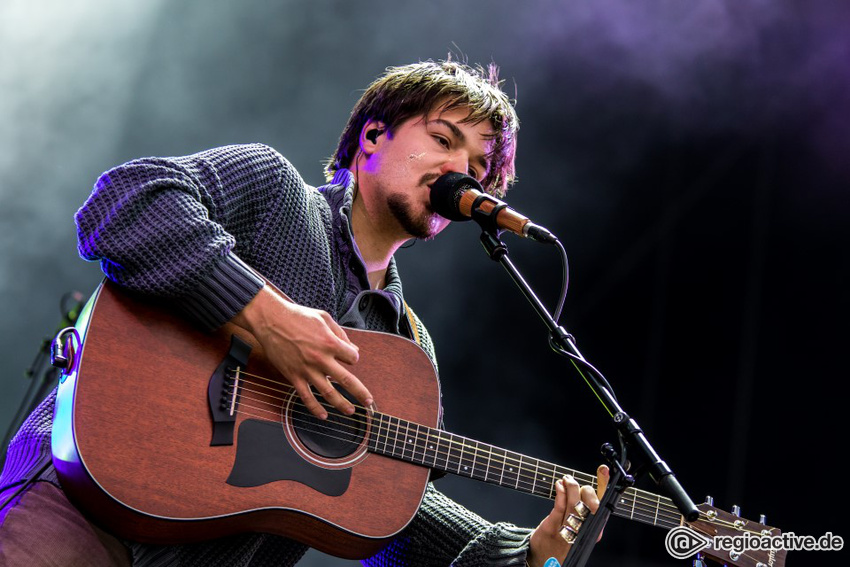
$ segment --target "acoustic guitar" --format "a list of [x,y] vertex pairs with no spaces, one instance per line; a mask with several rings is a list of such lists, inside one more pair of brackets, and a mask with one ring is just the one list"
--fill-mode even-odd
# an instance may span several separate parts
[[[258,342],[246,330],[228,323],[211,335],[200,331],[162,305],[130,293],[106,280],[87,303],[76,325],[82,341],[59,385],[52,443],[54,465],[67,495],[93,520],[122,538],[153,543],[191,542],[243,532],[265,532],[293,538],[329,554],[352,559],[371,557],[407,526],[421,504],[431,468],[553,499],[555,480],[568,473],[584,484],[595,484],[594,476],[437,429],[440,409],[440,389],[431,360],[418,345],[402,337],[370,331],[346,330],[360,349],[359,361],[351,368],[373,393],[376,405],[346,416],[330,408],[328,421],[319,421],[307,411],[285,379],[268,363]],[[670,529],[684,524],[707,536],[752,533],[780,534],[779,530],[702,504],[698,521],[686,523],[668,498],[629,487],[618,502],[614,515]],[[784,567],[785,552],[751,551],[732,555],[707,549],[704,554],[729,565]]]

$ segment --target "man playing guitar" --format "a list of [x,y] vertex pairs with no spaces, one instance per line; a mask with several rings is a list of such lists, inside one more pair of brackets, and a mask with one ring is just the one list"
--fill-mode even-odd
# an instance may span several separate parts
[[[436,179],[448,172],[468,173],[493,194],[503,195],[513,180],[518,120],[510,101],[500,89],[495,72],[448,61],[420,63],[389,69],[363,93],[326,168],[328,184],[317,189],[306,185],[292,165],[271,148],[257,144],[217,148],[186,157],[140,159],[103,173],[89,199],[76,215],[81,257],[99,261],[108,278],[125,288],[172,304],[197,326],[211,331],[230,321],[250,332],[314,417],[325,421],[330,407],[345,415],[380,402],[351,369],[360,353],[345,331],[346,326],[400,334],[416,341],[435,363],[434,349],[426,329],[405,303],[393,253],[410,238],[431,239],[450,222],[430,210],[429,189]],[[271,534],[240,534],[199,543],[160,546],[118,540],[107,527],[91,524],[67,499],[43,456],[47,453],[55,392],[32,414],[12,443],[0,483],[4,507],[0,531],[6,565],[291,565],[307,550],[303,543]],[[575,532],[564,523],[579,527],[582,517],[599,506],[596,491],[566,476],[557,482],[554,508],[534,530],[488,522],[456,504],[429,485],[416,518],[385,549],[364,563],[372,565],[542,566],[550,556],[563,561]],[[607,468],[599,467],[599,494],[607,484]],[[346,399],[332,384],[343,387],[353,398]]]

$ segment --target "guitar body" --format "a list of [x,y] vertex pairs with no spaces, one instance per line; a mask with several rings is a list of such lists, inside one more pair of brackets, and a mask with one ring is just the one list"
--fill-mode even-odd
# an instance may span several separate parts
[[[262,349],[248,332],[229,323],[212,335],[200,332],[164,307],[132,295],[107,280],[89,302],[77,326],[84,343],[75,354],[74,368],[60,383],[53,435],[54,464],[66,494],[97,523],[120,537],[152,543],[177,543],[205,540],[242,532],[265,532],[293,538],[327,553],[352,559],[372,556],[409,523],[420,506],[430,469],[365,451],[372,428],[368,421],[354,451],[344,455],[316,454],[293,433],[288,410],[296,413],[291,394],[285,394],[283,379],[264,358]],[[379,411],[435,428],[439,418],[439,388],[431,361],[416,344],[399,336],[347,329],[350,338],[360,347],[360,360],[351,370],[371,389]],[[236,406],[231,443],[213,444],[213,420],[209,395],[211,377],[229,352],[232,335],[237,335],[252,347],[245,372],[274,379],[281,389],[256,393],[251,403],[247,389],[235,401],[225,398],[221,406]]]

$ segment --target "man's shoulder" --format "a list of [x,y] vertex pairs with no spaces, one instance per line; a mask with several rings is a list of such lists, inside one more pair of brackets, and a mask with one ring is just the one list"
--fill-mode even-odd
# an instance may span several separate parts
[[281,153],[271,146],[261,143],[246,143],[226,145],[202,151],[185,158],[191,161],[206,164],[222,178],[254,179],[262,184],[272,183],[282,189],[302,191],[315,194],[316,189],[307,183],[293,164]]
[[272,167],[282,168],[290,170],[297,174],[294,167],[282,154],[272,147],[262,143],[247,143],[243,144],[234,144],[208,149],[189,156],[190,159],[198,159],[206,161],[211,161],[218,164],[227,164],[236,165],[241,164],[255,167],[262,164]]

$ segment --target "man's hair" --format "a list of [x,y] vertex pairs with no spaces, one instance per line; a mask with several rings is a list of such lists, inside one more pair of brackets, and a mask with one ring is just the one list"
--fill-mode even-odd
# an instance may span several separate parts
[[462,122],[476,124],[486,121],[494,130],[492,147],[487,156],[490,166],[482,185],[487,192],[502,197],[515,179],[515,158],[517,134],[519,122],[512,102],[501,89],[496,64],[490,64],[486,69],[449,60],[445,61],[428,61],[397,67],[390,67],[368,87],[355,106],[341,135],[337,149],[326,162],[325,171],[329,181],[337,169],[350,167],[359,146],[359,136],[364,125],[371,120],[383,122],[391,132],[409,118],[425,115],[439,107],[442,111],[468,107],[470,113]]

